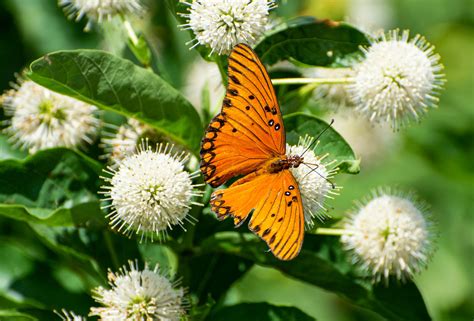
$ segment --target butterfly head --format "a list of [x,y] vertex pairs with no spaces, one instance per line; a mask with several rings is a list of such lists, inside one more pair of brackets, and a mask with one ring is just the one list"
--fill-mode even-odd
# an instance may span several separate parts
[[302,156],[298,155],[290,155],[289,157],[288,155],[287,161],[288,163],[290,168],[295,168],[299,167],[299,165],[303,163],[304,159]]

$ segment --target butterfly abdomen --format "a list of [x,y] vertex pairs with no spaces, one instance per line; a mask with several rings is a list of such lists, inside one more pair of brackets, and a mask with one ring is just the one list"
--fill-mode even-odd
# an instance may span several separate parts
[[303,162],[303,158],[297,155],[288,157],[285,155],[281,156],[277,156],[267,161],[265,165],[258,169],[239,179],[232,184],[235,186],[248,182],[254,179],[255,177],[266,174],[276,174],[284,170],[291,168],[295,168],[299,166]]
[[290,168],[296,168],[303,162],[303,158],[297,155],[287,157],[287,156],[280,157],[270,163],[267,169],[268,172],[274,174],[272,173],[277,173],[283,170],[286,170]]

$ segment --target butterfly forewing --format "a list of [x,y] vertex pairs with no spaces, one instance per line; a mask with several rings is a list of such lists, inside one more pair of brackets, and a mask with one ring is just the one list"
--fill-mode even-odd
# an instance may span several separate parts
[[[243,44],[239,44],[233,50],[229,58],[228,76],[229,82],[226,98],[231,102],[234,111],[239,110],[241,114],[245,114],[250,122],[250,130],[254,129],[253,121],[257,125],[261,126],[264,132],[260,139],[266,146],[270,147],[275,154],[280,155],[284,155],[286,146],[285,141],[285,135],[281,113],[271,81],[265,68],[251,48]],[[223,111],[227,108],[225,100]]]
[[234,176],[247,174],[256,170],[272,157],[285,154],[285,135],[282,117],[270,79],[264,67],[254,52],[247,45],[238,44],[229,56],[229,66],[228,70],[229,82],[221,113],[212,120],[203,139],[201,147],[201,170],[205,179],[211,186],[216,187],[224,183]]

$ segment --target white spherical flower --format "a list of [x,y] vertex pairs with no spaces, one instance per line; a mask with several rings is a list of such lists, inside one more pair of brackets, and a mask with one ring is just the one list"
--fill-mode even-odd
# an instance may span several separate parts
[[89,31],[93,21],[100,23],[105,19],[109,20],[115,16],[126,15],[137,15],[143,12],[143,8],[140,0],[59,0],[58,2],[60,6],[64,7],[65,12],[69,18],[73,18],[77,21],[81,20],[85,15],[89,20],[85,28],[85,29]]
[[[217,64],[205,61],[199,56],[190,66],[186,75],[185,86],[184,84],[183,93],[188,100],[195,106],[197,110],[203,110],[206,105],[209,105],[209,111],[212,116],[216,114],[221,107],[224,96],[226,91],[221,78]],[[202,98],[206,98],[206,93],[209,101],[206,101]]]
[[152,241],[156,234],[166,234],[166,229],[179,224],[182,228],[184,220],[193,220],[188,214],[191,204],[202,205],[193,201],[193,197],[202,196],[202,193],[195,188],[202,185],[194,185],[192,179],[198,176],[198,172],[191,174],[185,170],[184,165],[189,156],[186,152],[173,153],[173,146],[160,144],[153,150],[144,143],[139,149],[137,153],[126,157],[118,163],[118,168],[108,167],[107,173],[113,177],[104,177],[105,182],[110,185],[103,186],[103,194],[108,197],[104,200],[111,203],[104,208],[110,207],[113,209],[109,215],[112,226],[128,235],[135,233],[141,235],[141,240],[151,237]]
[[409,41],[409,33],[405,30],[400,36],[398,30],[394,30],[372,43],[368,48],[363,49],[364,57],[362,61],[354,67],[355,71],[354,81],[349,88],[356,106],[357,110],[368,116],[371,121],[383,121],[390,122],[394,128],[404,125],[411,119],[418,120],[420,115],[424,114],[429,108],[436,107],[438,101],[437,92],[443,86],[445,76],[441,74],[443,67],[440,63],[440,56],[434,52],[434,47],[428,43],[424,38],[418,35]]
[[109,271],[108,278],[111,289],[100,287],[93,290],[93,298],[103,306],[91,308],[90,316],[97,316],[104,321],[134,321],[138,320],[147,321],[179,321],[186,313],[187,302],[184,289],[173,283],[164,276],[157,265],[152,271],[146,264],[143,270],[138,270],[138,264],[129,261],[129,269],[125,266],[116,273]]
[[187,23],[181,26],[186,29],[191,29],[195,35],[194,44],[192,48],[198,45],[203,45],[211,48],[211,53],[216,52],[220,55],[229,53],[234,46],[240,43],[245,43],[251,46],[257,42],[265,30],[268,22],[268,12],[275,7],[274,1],[266,0],[195,0],[190,5],[189,13],[182,15],[187,19]]
[[433,236],[431,223],[424,214],[425,210],[422,206],[418,205],[407,196],[403,196],[398,193],[379,190],[370,201],[360,205],[358,210],[351,214],[344,226],[348,233],[342,236],[341,240],[345,248],[352,251],[354,256],[354,262],[360,263],[363,269],[372,274],[374,282],[378,282],[383,278],[387,283],[390,276],[395,276],[399,279],[404,280],[411,277],[415,273],[419,272],[421,268],[425,266],[432,252],[432,242]]
[[117,130],[113,132],[106,132],[102,140],[102,146],[106,153],[105,157],[116,163],[124,159],[126,156],[134,154],[141,141],[145,132],[151,129],[149,127],[141,123],[137,119],[130,118],[126,123],[118,127],[110,126]]
[[314,225],[313,218],[316,217],[321,220],[324,220],[326,216],[326,209],[324,205],[326,198],[332,198],[332,195],[337,195],[340,187],[334,185],[330,180],[337,171],[337,168],[330,168],[336,161],[324,162],[328,155],[317,156],[313,150],[319,143],[318,141],[313,148],[307,149],[314,140],[308,136],[299,139],[299,144],[295,146],[287,145],[287,155],[303,155],[304,161],[299,167],[290,169],[299,187],[304,208],[305,222],[309,229]]
[[91,144],[97,134],[100,122],[95,115],[97,108],[93,106],[69,97],[55,93],[29,80],[24,81],[13,90],[6,93],[3,98],[3,104],[6,115],[12,117],[7,122],[8,126],[3,131],[9,135],[11,140],[16,147],[27,149],[31,154],[39,150],[56,147],[78,147],[84,145],[84,143]]
[[334,119],[334,129],[345,138],[353,150],[357,157],[361,159],[361,163],[363,167],[367,165],[372,166],[389,155],[395,149],[396,136],[390,126],[386,125],[375,126],[365,117],[349,109],[344,108],[333,114],[330,115],[326,118]]
[[[323,107],[334,110],[346,107],[353,107],[354,103],[351,96],[348,91],[348,84],[338,83],[340,84],[324,84],[318,85],[314,91],[314,98],[321,103]],[[309,68],[304,70],[305,75],[312,78],[323,78],[327,79],[344,78],[351,78],[355,72],[350,68]]]
[[83,317],[75,314],[74,312],[69,312],[63,309],[61,312],[62,313],[59,313],[55,311],[56,315],[57,313],[61,319],[61,320],[66,321],[86,321],[86,318]]

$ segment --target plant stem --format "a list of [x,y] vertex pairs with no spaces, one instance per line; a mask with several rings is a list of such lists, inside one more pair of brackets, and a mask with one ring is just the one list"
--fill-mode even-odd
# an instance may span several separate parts
[[221,75],[222,82],[226,87],[227,85],[227,70],[224,68],[223,63],[220,59],[217,59],[216,61],[219,71]]
[[110,235],[110,233],[106,231],[104,231],[104,238],[107,248],[108,249],[115,269],[119,269],[120,267],[120,263],[111,238]]
[[345,235],[352,234],[352,232],[344,229],[328,228],[318,228],[311,234],[321,235],[325,235],[340,236]]
[[346,78],[284,78],[272,79],[273,86],[274,85],[298,84],[347,84],[353,82],[353,78],[348,77]]
[[[202,209],[198,209],[195,205],[194,210],[191,214],[196,219],[196,223],[192,224],[188,227],[186,232],[183,237],[181,245],[181,250],[184,249],[193,249],[194,245],[194,240],[197,222],[198,222],[200,217],[202,214]],[[212,189],[209,185],[206,185],[203,196],[202,201],[206,205],[209,201]]]

